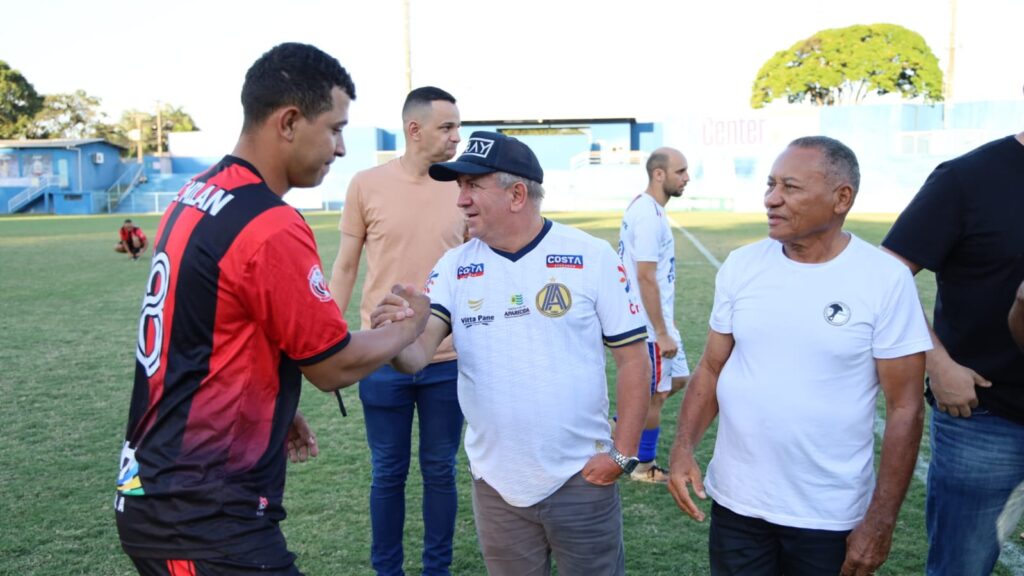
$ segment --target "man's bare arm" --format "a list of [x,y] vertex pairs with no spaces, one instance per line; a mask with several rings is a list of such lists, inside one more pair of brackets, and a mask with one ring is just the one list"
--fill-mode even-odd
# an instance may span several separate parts
[[923,429],[924,410],[921,389],[925,365],[924,352],[893,359],[876,360],[877,371],[886,402],[886,423],[875,490],[864,519],[847,537],[847,553],[841,574],[874,573],[887,559],[898,514],[913,474]]

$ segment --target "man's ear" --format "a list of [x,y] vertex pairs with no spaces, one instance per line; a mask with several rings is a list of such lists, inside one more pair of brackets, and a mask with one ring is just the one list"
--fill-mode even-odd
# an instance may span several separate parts
[[294,140],[296,124],[303,116],[297,107],[291,106],[279,109],[273,113],[275,127],[282,138],[290,142]]
[[836,190],[834,210],[835,214],[843,215],[847,214],[851,209],[855,199],[856,194],[853,190],[851,184],[845,183]]
[[525,183],[521,181],[516,181],[511,188],[512,192],[510,203],[510,208],[511,212],[516,213],[522,210],[526,206],[528,197],[528,190]]
[[421,132],[421,124],[416,120],[411,120],[407,123],[407,127],[406,131],[409,136],[409,140],[418,140],[419,136]]

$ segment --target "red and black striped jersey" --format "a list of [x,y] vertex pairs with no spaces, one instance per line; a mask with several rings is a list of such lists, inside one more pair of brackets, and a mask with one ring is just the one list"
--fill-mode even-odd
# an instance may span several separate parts
[[155,238],[154,255],[140,314],[135,379],[115,502],[122,546],[130,555],[144,557],[203,558],[243,552],[281,540],[277,524],[285,515],[282,502],[285,481],[287,433],[298,405],[301,379],[299,365],[317,363],[343,348],[351,339],[346,325],[327,288],[312,231],[300,214],[269,189],[252,164],[230,156],[185,185],[165,212]]

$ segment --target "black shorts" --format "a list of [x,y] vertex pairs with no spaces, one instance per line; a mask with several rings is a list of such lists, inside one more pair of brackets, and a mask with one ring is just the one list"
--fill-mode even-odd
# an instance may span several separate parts
[[294,563],[295,555],[290,553],[267,555],[265,551],[260,550],[247,557],[227,557],[197,560],[183,560],[130,557],[140,576],[298,576],[303,576]]

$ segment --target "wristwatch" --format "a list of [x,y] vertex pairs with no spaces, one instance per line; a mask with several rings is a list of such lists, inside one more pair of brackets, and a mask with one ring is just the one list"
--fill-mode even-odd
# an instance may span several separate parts
[[608,453],[611,458],[621,467],[624,473],[628,474],[632,472],[639,463],[639,459],[635,456],[631,457],[627,457],[620,452],[612,445]]

